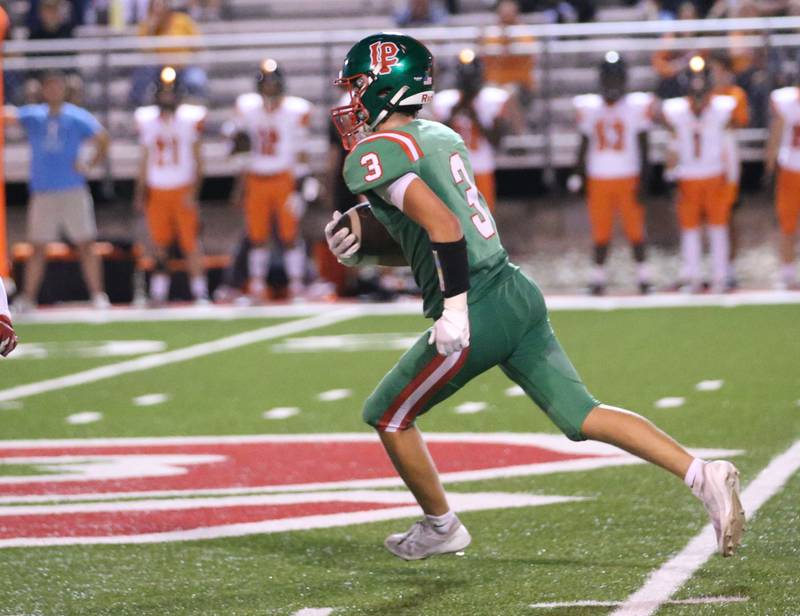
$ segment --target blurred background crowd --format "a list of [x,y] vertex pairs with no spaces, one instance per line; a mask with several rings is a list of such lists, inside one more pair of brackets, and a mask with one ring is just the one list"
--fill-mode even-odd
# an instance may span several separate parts
[[[327,115],[343,96],[331,85],[347,47],[364,32],[405,28],[430,45],[437,59],[438,101],[425,113],[458,129],[470,146],[482,192],[492,206],[510,249],[552,289],[604,291],[607,286],[639,291],[684,288],[701,293],[710,276],[688,280],[678,264],[683,239],[675,213],[674,178],[664,174],[672,128],[656,116],[646,129],[647,171],[638,190],[654,261],[646,285],[626,286],[640,260],[608,255],[608,239],[598,262],[598,240],[586,211],[580,155],[582,131],[576,118],[575,96],[602,91],[601,67],[613,49],[625,67],[624,90],[652,93],[655,117],[661,101],[691,94],[687,76],[693,58],[702,58],[709,74],[709,90],[736,98],[737,111],[728,128],[738,144],[736,184],[743,187],[733,212],[729,275],[721,292],[744,286],[794,286],[793,232],[778,231],[773,205],[771,169],[766,150],[773,92],[797,84],[800,43],[795,22],[766,19],[800,16],[799,0],[591,1],[579,0],[342,0],[332,3],[302,0],[15,0],[2,2],[12,21],[7,33],[4,73],[9,242],[17,309],[89,297],[97,308],[130,301],[159,305],[173,300],[260,302],[282,299],[316,299],[347,295],[387,298],[416,290],[405,270],[375,268],[355,273],[340,267],[326,252],[322,228],[334,209],[345,210],[358,202],[342,184],[339,172],[345,153]],[[66,215],[54,191],[84,213]],[[54,130],[48,118],[60,114],[65,118]],[[173,171],[156,168],[156,158]]]

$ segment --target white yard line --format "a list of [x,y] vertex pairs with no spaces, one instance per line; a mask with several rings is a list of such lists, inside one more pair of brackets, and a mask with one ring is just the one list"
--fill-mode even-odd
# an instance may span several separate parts
[[[629,597],[611,616],[650,616],[690,579],[694,574],[716,551],[715,532],[709,523],[687,545],[683,550],[651,574],[643,586]],[[797,441],[787,450],[772,460],[747,487],[740,495],[749,522],[761,506],[782,489],[785,484],[800,467],[800,441]]]
[[[422,303],[417,298],[393,303],[358,304],[345,300],[334,302],[311,302],[300,304],[281,304],[251,307],[240,307],[224,305],[199,306],[181,306],[153,309],[118,307],[105,311],[100,311],[82,307],[43,308],[31,313],[14,316],[16,323],[91,323],[96,324],[121,322],[206,320],[235,320],[239,319],[305,317],[339,312],[343,307],[358,307],[367,315],[422,315]],[[780,291],[747,291],[723,295],[686,295],[679,293],[654,294],[646,296],[592,297],[580,295],[547,295],[547,305],[550,310],[577,310],[602,311],[626,309],[689,307],[733,307],[751,305],[771,305],[800,304],[800,292]]]
[[[614,607],[622,605],[622,602],[618,601],[584,600],[576,601],[554,602],[544,602],[531,604],[529,607],[536,609],[552,609],[570,607]],[[673,605],[692,605],[715,604],[742,603],[749,601],[749,597],[729,596],[731,597],[722,596],[718,597],[702,597],[679,600],[673,600],[665,601],[664,604]]]
[[63,376],[0,390],[0,401],[9,401],[95,382],[122,375],[151,369],[175,363],[186,361],[213,354],[338,323],[361,315],[360,311],[354,308],[340,308],[336,311],[308,318],[265,327],[170,351],[148,355]]
[[335,608],[302,608],[302,609],[294,613],[293,616],[330,616],[333,612]]

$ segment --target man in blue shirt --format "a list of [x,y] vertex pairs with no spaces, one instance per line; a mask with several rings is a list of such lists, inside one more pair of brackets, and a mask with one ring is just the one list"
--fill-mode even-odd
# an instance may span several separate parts
[[[24,283],[21,295],[15,303],[15,308],[21,311],[35,306],[45,267],[45,247],[48,242],[57,241],[64,237],[75,243],[79,251],[82,269],[93,305],[98,308],[109,307],[108,298],[104,291],[100,258],[93,251],[93,243],[96,238],[94,208],[85,175],[105,158],[109,143],[108,135],[98,121],[86,110],[65,102],[66,84],[64,75],[58,72],[49,72],[42,77],[43,104],[6,108],[6,120],[18,122],[26,132],[31,148],[31,161],[29,183],[30,200],[28,210],[28,239],[33,245],[33,253],[26,266]],[[83,161],[80,154],[82,147],[87,141],[93,145],[93,154],[88,162]]]

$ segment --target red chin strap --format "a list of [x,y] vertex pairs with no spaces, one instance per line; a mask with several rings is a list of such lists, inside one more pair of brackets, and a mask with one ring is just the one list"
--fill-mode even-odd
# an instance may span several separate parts
[[[342,138],[343,147],[348,151],[352,150],[363,137],[369,117],[369,113],[361,101],[361,96],[368,86],[368,77],[364,75],[357,75],[349,78],[335,80],[335,85],[346,88],[350,98],[350,104],[332,108],[330,114],[332,120]],[[360,88],[355,85],[360,80],[364,81]]]

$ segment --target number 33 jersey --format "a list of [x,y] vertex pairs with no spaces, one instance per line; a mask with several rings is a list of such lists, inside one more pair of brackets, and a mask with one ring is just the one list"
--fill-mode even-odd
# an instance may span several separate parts
[[587,174],[590,178],[605,179],[627,178],[638,176],[640,172],[640,157],[638,135],[650,129],[652,125],[652,113],[655,98],[649,93],[634,92],[627,94],[613,104],[608,103],[598,94],[588,94],[575,97],[573,103],[576,110],[578,130],[589,139],[589,147],[587,153]]
[[173,114],[163,115],[156,105],[138,108],[134,115],[141,143],[147,151],[147,161],[146,180],[148,188],[163,189],[172,189],[187,186],[194,182],[196,173],[193,149],[200,138],[207,111],[204,106],[184,104],[178,106]]
[[498,237],[495,222],[483,197],[477,190],[465,143],[456,132],[441,123],[418,119],[395,130],[377,132],[360,141],[344,161],[344,179],[352,194],[364,194],[372,206],[374,214],[400,245],[417,283],[422,290],[425,315],[437,319],[442,310],[442,294],[427,232],[388,200],[388,188],[394,181],[409,173],[417,175],[459,219],[466,240],[470,269],[469,303],[477,301],[500,275],[509,270],[507,254]]

